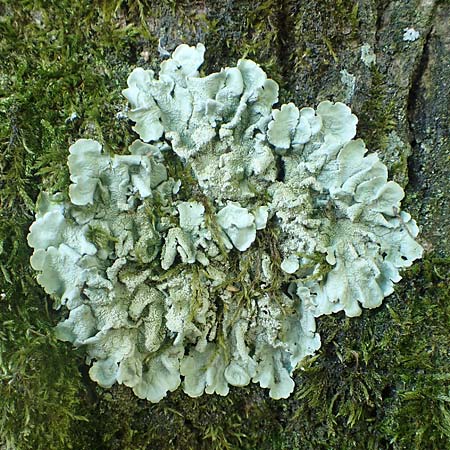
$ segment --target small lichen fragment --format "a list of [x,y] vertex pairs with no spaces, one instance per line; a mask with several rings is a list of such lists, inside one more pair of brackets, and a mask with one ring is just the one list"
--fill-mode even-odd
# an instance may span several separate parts
[[376,56],[372,48],[369,43],[364,43],[361,47],[361,59],[365,66],[369,68],[376,63]]
[[205,393],[227,395],[231,386],[259,383],[275,399],[288,397],[294,389],[293,373],[303,360],[321,347],[314,318],[342,310],[350,317],[380,305],[401,277],[401,270],[423,254],[415,239],[419,230],[410,215],[399,208],[405,193],[397,183],[388,180],[387,169],[375,153],[368,153],[363,140],[354,140],[358,119],[344,103],[324,101],[315,108],[299,108],[292,103],[273,108],[278,99],[278,85],[253,61],[241,59],[236,66],[205,76],[198,75],[205,51],[203,44],[192,47],[182,44],[161,65],[160,75],[138,68],[131,73],[124,94],[131,104],[129,115],[140,138],[120,155],[106,153],[99,141],[80,139],[69,148],[70,184],[67,195],[41,193],[36,208],[36,221],[31,225],[27,243],[35,250],[30,261],[42,286],[67,313],[55,330],[58,338],[84,349],[91,379],[106,388],[117,382],[130,387],[138,397],[155,403],[180,386],[193,398]]
[[416,41],[420,36],[420,33],[412,27],[408,27],[404,29],[403,40],[403,41],[412,42]]

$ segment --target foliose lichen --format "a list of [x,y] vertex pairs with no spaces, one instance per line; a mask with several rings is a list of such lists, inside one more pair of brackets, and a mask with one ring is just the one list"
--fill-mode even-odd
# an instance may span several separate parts
[[400,279],[400,270],[422,255],[422,247],[414,240],[419,230],[409,214],[399,209],[404,193],[400,185],[388,180],[387,170],[375,153],[368,154],[363,141],[355,138],[357,119],[345,104],[326,101],[313,108],[298,109],[292,102],[274,110],[279,88],[254,61],[241,59],[236,66],[204,77],[199,75],[205,49],[201,43],[194,47],[181,44],[161,66],[158,78],[152,70],[135,69],[128,78],[128,88],[123,91],[131,106],[129,114],[141,139],[131,144],[128,155],[109,154],[95,140],[81,139],[71,146],[68,161],[71,183],[68,196],[40,193],[35,220],[27,240],[34,251],[31,262],[45,291],[67,310],[67,318],[57,325],[57,337],[85,350],[91,378],[105,388],[117,382],[131,387],[137,396],[156,402],[181,385],[190,397],[208,393],[228,394],[230,386],[244,386],[252,381],[269,390],[271,398],[287,398],[294,389],[293,373],[307,355],[313,355],[321,345],[314,318],[343,310],[347,316],[358,316],[362,308],[377,308]]

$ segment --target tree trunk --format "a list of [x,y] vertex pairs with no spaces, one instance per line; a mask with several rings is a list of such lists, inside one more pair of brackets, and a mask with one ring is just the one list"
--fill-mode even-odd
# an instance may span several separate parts
[[[449,354],[450,327],[449,258],[450,249],[449,178],[450,171],[449,110],[450,82],[450,2],[443,0],[329,0],[313,1],[277,0],[198,0],[192,3],[180,0],[97,2],[11,2],[0,0],[1,57],[4,62],[0,80],[1,150],[0,277],[3,356],[0,360],[0,403],[5,412],[0,422],[0,447],[18,449],[257,449],[450,449]],[[242,57],[254,60],[280,85],[280,104],[292,101],[299,107],[312,106],[325,99],[347,103],[359,119],[358,134],[389,168],[390,177],[406,188],[404,206],[420,225],[419,243],[426,249],[423,260],[404,273],[404,279],[382,306],[350,320],[339,314],[318,319],[323,345],[319,354],[297,371],[296,390],[288,400],[274,401],[256,385],[235,389],[226,397],[208,396],[192,399],[177,390],[156,405],[137,399],[128,388],[119,385],[104,391],[88,379],[83,361],[69,347],[52,339],[51,326],[59,320],[45,311],[44,295],[31,275],[25,238],[32,219],[32,205],[40,189],[65,190],[68,184],[66,161],[69,141],[81,137],[99,137],[119,148],[135,139],[128,123],[115,117],[125,104],[119,95],[133,66],[157,69],[165,49],[170,52],[181,43],[206,45],[205,74],[233,65]]]

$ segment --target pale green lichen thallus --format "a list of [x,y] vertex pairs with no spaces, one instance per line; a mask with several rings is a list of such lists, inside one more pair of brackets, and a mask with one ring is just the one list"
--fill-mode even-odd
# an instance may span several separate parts
[[324,101],[315,108],[297,108],[292,102],[275,109],[279,88],[254,61],[241,59],[236,66],[202,77],[198,73],[206,49],[201,43],[194,47],[180,45],[162,65],[157,77],[152,70],[135,69],[128,78],[128,88],[123,91],[131,106],[129,115],[140,138],[131,145],[127,155],[109,154],[94,140],[80,139],[71,146],[68,161],[70,176],[69,196],[40,193],[35,220],[27,240],[34,250],[31,263],[43,288],[68,315],[57,327],[57,337],[84,349],[91,378],[105,388],[119,382],[131,387],[137,396],[156,402],[180,386],[190,397],[210,393],[226,395],[231,387],[259,383],[275,399],[288,397],[294,389],[293,373],[305,357],[314,354],[321,345],[314,318],[343,310],[347,316],[358,316],[363,308],[377,308],[400,279],[400,270],[422,255],[422,247],[414,240],[419,230],[409,214],[400,210],[403,188],[388,179],[387,169],[375,153],[367,153],[363,140],[354,140],[357,119],[345,104]]

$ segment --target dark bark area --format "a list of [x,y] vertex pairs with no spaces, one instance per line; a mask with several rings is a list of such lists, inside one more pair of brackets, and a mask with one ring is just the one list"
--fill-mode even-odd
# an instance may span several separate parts
[[442,256],[450,254],[450,200],[449,189],[450,167],[450,118],[448,98],[450,87],[450,33],[448,25],[450,18],[450,9],[448,5],[441,4],[436,7],[431,27],[421,54],[420,62],[409,94],[408,117],[410,125],[410,136],[413,152],[410,162],[410,189],[417,194],[417,214],[420,219],[423,239]]

